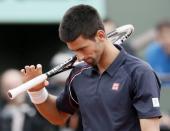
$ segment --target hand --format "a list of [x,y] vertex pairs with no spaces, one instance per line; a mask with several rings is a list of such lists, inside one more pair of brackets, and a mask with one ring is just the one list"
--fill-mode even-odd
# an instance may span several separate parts
[[[25,69],[21,69],[21,71],[23,78],[24,83],[36,77],[37,76],[41,75],[42,73],[42,67],[39,63],[36,67],[33,65],[29,66],[25,66]],[[28,90],[31,92],[38,91],[42,89],[44,87],[49,85],[49,83],[47,80],[42,83]]]

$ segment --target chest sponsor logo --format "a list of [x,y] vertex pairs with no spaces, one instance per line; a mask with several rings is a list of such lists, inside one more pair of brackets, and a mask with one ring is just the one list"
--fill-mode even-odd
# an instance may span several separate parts
[[113,83],[112,88],[112,90],[117,91],[119,88],[120,87],[120,83]]

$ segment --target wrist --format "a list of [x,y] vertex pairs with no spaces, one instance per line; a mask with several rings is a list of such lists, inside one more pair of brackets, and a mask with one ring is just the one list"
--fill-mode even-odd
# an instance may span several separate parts
[[46,88],[45,87],[41,89],[42,90],[31,92],[33,91],[29,92],[31,91],[27,91],[32,103],[35,104],[41,104],[45,102],[47,100],[48,96],[48,92]]

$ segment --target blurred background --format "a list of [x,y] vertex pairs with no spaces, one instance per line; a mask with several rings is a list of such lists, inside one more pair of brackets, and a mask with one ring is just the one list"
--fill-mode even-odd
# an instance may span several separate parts
[[[0,131],[42,131],[42,127],[44,130],[55,131],[82,130],[80,125],[81,121],[79,112],[72,117],[64,127],[57,127],[50,124],[39,115],[28,99],[26,94],[22,98],[23,101],[19,100],[15,102],[9,101],[4,94],[5,90],[6,90],[22,83],[22,81],[17,72],[26,65],[37,64],[39,63],[43,65],[44,72],[46,72],[57,64],[61,63],[60,58],[65,59],[72,55],[71,53],[66,50],[66,45],[59,40],[58,31],[59,24],[66,10],[74,5],[81,4],[87,4],[91,5],[97,9],[103,20],[106,25],[106,28],[113,29],[119,26],[127,24],[133,24],[135,28],[135,32],[127,42],[123,46],[131,54],[141,58],[151,64],[151,65],[160,78],[162,86],[161,99],[161,109],[165,117],[163,117],[161,123],[162,130],[168,130],[170,126],[170,119],[169,115],[170,111],[170,36],[170,0],[144,0],[140,1],[132,0],[128,1],[122,0],[116,1],[118,0],[0,0],[0,77],[1,81],[0,86]],[[53,93],[59,93],[63,88],[63,84],[66,78],[66,75],[62,75],[56,79],[51,80],[51,88],[48,89]],[[17,124],[12,120],[17,118],[21,118]],[[56,82],[58,84],[58,88],[52,89]],[[18,129],[13,128],[18,124]],[[10,113],[4,113],[6,112],[12,112]]]

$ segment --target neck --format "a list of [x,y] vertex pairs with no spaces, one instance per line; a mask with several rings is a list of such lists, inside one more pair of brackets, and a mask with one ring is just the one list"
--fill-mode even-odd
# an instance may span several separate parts
[[101,75],[111,64],[112,64],[118,55],[120,51],[109,41],[107,41],[103,44],[105,44],[104,50],[99,61],[98,65],[97,65],[99,69]]

